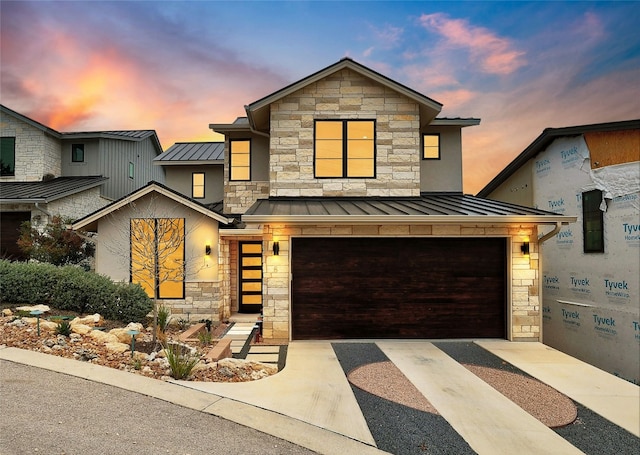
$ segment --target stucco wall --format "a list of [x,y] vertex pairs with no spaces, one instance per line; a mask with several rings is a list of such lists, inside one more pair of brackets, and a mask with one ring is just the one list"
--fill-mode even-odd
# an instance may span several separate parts
[[[534,226],[528,225],[501,226],[497,225],[360,225],[294,226],[266,225],[264,229],[264,275],[263,288],[264,296],[263,307],[264,321],[263,330],[265,338],[288,339],[290,335],[290,298],[289,294],[290,270],[289,246],[291,237],[310,236],[348,236],[371,237],[381,236],[432,237],[503,237],[509,239],[508,282],[507,322],[509,339],[516,341],[540,341],[540,327],[541,323],[539,293],[539,260]],[[530,256],[525,258],[519,247],[525,239],[530,241]],[[279,240],[280,252],[278,256],[271,254],[273,240]]]
[[[171,200],[159,195],[148,195],[137,200],[134,208],[127,206],[99,220],[96,241],[96,272],[106,275],[116,281],[129,281],[130,218],[185,218],[185,232],[186,236],[185,259],[187,263],[185,283],[185,299],[162,300],[166,305],[172,308],[174,313],[212,314],[218,317],[221,301],[220,280],[218,270],[220,249],[219,247],[218,222]],[[208,243],[211,247],[211,255],[205,256],[205,247]]]
[[420,160],[420,190],[423,192],[437,191],[438,192],[462,192],[462,154],[461,131],[460,127],[446,126],[435,127],[431,126],[423,130],[422,133],[429,134],[437,133],[440,137],[440,151],[441,156],[439,160]]
[[196,200],[201,203],[206,204],[222,201],[224,196],[223,191],[224,186],[223,177],[223,165],[219,165],[184,165],[164,166],[165,170],[166,185],[171,188],[189,197],[192,197],[192,174],[198,172],[205,172],[205,198]]

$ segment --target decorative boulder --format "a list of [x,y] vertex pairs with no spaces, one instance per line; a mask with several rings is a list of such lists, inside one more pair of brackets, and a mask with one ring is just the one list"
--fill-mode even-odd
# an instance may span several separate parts
[[120,353],[126,352],[126,351],[130,349],[130,347],[128,344],[116,342],[112,342],[110,343],[106,343],[105,345],[106,349],[113,352]]
[[98,330],[93,330],[88,334],[91,338],[99,342],[106,343],[119,343],[118,337],[110,333],[108,333]]
[[74,334],[75,333],[82,335],[85,335],[94,330],[91,326],[77,323],[75,324],[71,324],[71,330]]
[[2,316],[5,317],[10,317],[14,314],[13,313],[9,308],[6,308],[2,310]]
[[46,312],[50,311],[50,307],[46,305],[38,304],[40,305],[25,306],[17,307],[16,310],[21,311],[25,311],[29,312],[37,310],[44,312]]
[[82,317],[77,317],[72,320],[70,325],[80,324],[87,325],[93,327],[100,324],[102,320],[102,316],[96,312],[95,314]]
[[128,332],[132,330],[135,330],[139,332],[136,336],[136,340],[140,339],[145,328],[141,324],[137,323],[129,323],[126,327],[122,328],[116,328],[109,331],[109,333],[115,335],[121,343],[131,343],[131,336]]

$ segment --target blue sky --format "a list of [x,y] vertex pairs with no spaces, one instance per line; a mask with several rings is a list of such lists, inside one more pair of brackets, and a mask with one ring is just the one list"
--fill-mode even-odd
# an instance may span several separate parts
[[229,122],[244,114],[243,106],[348,56],[444,104],[442,116],[482,118],[481,125],[463,130],[464,192],[475,193],[546,128],[640,118],[640,2],[403,2],[397,1],[237,2],[100,2],[0,2],[1,52],[0,96],[5,105],[61,131],[120,129],[156,129],[165,149],[175,142],[217,140],[207,124]]

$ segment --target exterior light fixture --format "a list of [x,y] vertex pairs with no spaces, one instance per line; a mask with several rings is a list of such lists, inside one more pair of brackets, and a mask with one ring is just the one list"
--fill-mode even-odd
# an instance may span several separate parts
[[521,246],[521,250],[522,254],[526,257],[529,256],[530,250],[530,245],[528,241],[525,241]]
[[210,254],[211,256],[211,245],[207,244],[205,247],[205,255],[209,256]]
[[273,244],[273,254],[274,256],[278,256],[279,254],[279,241],[274,241]]

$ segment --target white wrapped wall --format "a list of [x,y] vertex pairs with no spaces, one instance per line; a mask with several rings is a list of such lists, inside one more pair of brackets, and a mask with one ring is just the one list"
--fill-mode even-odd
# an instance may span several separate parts
[[[577,222],[565,227],[555,236],[542,245],[543,342],[563,351],[634,383],[640,383],[640,292],[640,162],[626,163],[591,171],[588,148],[582,136],[556,140],[533,160],[534,201],[538,208],[578,217]],[[604,253],[583,253],[582,192],[600,188],[605,198],[601,207],[604,212]]]

